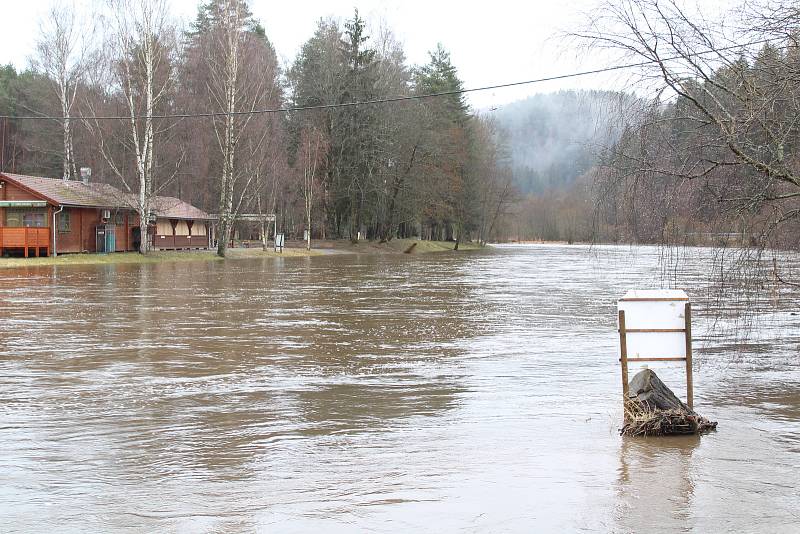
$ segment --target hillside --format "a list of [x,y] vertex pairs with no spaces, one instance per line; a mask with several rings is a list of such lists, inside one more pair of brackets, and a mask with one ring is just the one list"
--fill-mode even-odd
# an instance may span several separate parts
[[567,187],[596,162],[598,151],[618,138],[617,115],[623,104],[629,101],[630,97],[620,93],[604,91],[562,91],[555,93],[540,94],[497,108],[492,114],[506,136],[516,182],[522,193],[540,193],[549,189],[559,189]]

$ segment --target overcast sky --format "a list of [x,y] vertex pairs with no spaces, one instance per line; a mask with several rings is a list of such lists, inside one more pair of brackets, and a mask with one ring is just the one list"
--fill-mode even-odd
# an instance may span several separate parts
[[[260,19],[283,61],[291,61],[302,45],[312,34],[319,18],[331,15],[343,20],[352,16],[354,6],[374,26],[384,20],[403,44],[410,63],[421,64],[427,61],[427,52],[441,42],[448,49],[466,87],[476,87],[532,79],[605,66],[609,59],[600,57],[578,57],[575,52],[566,50],[559,33],[581,23],[581,13],[592,9],[598,0],[497,0],[465,2],[433,0],[361,0],[250,0],[254,15]],[[12,63],[21,69],[27,66],[38,27],[38,20],[53,2],[49,0],[2,0],[0,64]],[[567,88],[606,88],[624,83],[619,75],[604,78],[592,77],[476,93],[468,97],[475,108],[493,107],[537,93]],[[173,14],[185,22],[194,18],[200,0],[172,0]],[[90,5],[93,0],[74,0],[77,4]],[[725,0],[706,0],[702,3],[717,3]]]

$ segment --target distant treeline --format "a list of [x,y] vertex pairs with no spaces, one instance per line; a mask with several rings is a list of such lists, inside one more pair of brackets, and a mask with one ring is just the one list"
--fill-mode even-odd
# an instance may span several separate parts
[[[628,72],[635,93],[563,93],[539,96],[498,111],[498,122],[508,130],[515,178],[520,188],[528,193],[501,224],[510,239],[531,239],[697,245],[746,246],[759,258],[770,248],[794,249],[800,246],[800,9],[794,1],[746,2],[736,10],[707,18],[676,3],[653,0],[629,0],[625,2],[607,1],[590,16],[583,31],[575,31],[576,41],[620,55],[620,62],[640,62],[641,67]],[[773,279],[780,277],[779,266],[770,264]],[[574,102],[587,101],[585,115]]]
[[[94,180],[111,183],[136,193],[140,218],[148,221],[151,197],[170,193],[218,215],[220,235],[230,235],[240,214],[257,214],[251,236],[275,232],[268,214],[276,213],[276,228],[293,236],[384,240],[415,236],[426,239],[612,241],[703,243],[734,240],[739,244],[790,247],[800,245],[800,131],[799,9],[792,2],[750,3],[715,22],[655,0],[607,1],[576,39],[643,64],[630,77],[643,83],[627,92],[569,91],[536,96],[480,114],[470,109],[461,93],[462,83],[447,51],[439,44],[425,65],[408,65],[402,46],[386,27],[370,29],[356,11],[349,20],[322,19],[293,61],[282,68],[265,31],[244,0],[203,1],[192,24],[178,28],[164,0],[107,0],[99,13],[88,18],[57,8],[43,21],[29,69],[0,68],[0,114],[12,117],[0,120],[0,169],[15,172],[76,179],[78,167],[92,167]],[[97,27],[82,26],[90,18]]]
[[504,240],[586,241],[594,239],[593,217],[595,201],[591,178],[606,151],[619,138],[624,122],[625,113],[637,99],[627,93],[607,91],[561,91],[554,93],[538,94],[520,101],[498,107],[490,114],[496,120],[508,148],[515,185],[520,193],[513,207],[499,225]]
[[[0,69],[0,114],[13,118],[0,120],[0,169],[11,172],[75,179],[80,167],[92,167],[92,180],[115,184],[138,194],[140,215],[146,220],[153,195],[172,194],[220,216],[221,236],[231,232],[240,213],[264,215],[263,233],[267,233],[267,214],[276,213],[278,229],[296,236],[308,229],[314,237],[388,240],[397,237],[489,240],[515,194],[509,162],[496,123],[471,111],[461,93],[462,83],[447,51],[439,44],[425,66],[408,65],[402,46],[387,28],[370,29],[357,12],[346,22],[324,18],[288,68],[282,69],[264,28],[253,16],[246,0],[212,0],[201,3],[195,21],[187,27],[177,26],[164,0],[113,0],[93,18],[99,24],[89,28],[69,9],[54,9],[44,21],[29,69],[18,73],[11,65]],[[348,105],[357,102],[445,92],[449,95],[383,104]],[[250,112],[288,107],[306,110],[275,113]],[[14,117],[48,117],[35,120]]]
[[[583,37],[593,46],[604,46],[651,61],[640,74],[657,96],[631,105],[618,141],[609,147],[592,176],[596,210],[593,229],[600,239],[677,244],[745,245],[759,251],[771,248],[796,248],[800,243],[800,106],[800,33],[800,10],[795,2],[748,2],[718,19],[705,19],[674,4],[648,0],[631,0],[632,10],[610,4],[606,6],[604,24]],[[736,34],[726,33],[726,28],[737,28]]]

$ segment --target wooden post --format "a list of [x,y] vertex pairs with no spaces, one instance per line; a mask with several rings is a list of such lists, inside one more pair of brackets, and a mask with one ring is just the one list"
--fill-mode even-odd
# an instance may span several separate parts
[[691,305],[688,301],[685,306],[685,333],[686,353],[685,357],[686,369],[687,393],[687,404],[691,410],[693,407],[693,386],[692,363],[692,343],[691,320]]
[[28,227],[24,227],[24,239],[23,237],[24,243],[24,257],[27,258],[29,257],[28,238]]
[[628,394],[628,370],[627,347],[626,335],[625,316],[624,310],[620,310],[618,314],[619,318],[620,353],[621,370],[623,394],[624,398],[627,398]]

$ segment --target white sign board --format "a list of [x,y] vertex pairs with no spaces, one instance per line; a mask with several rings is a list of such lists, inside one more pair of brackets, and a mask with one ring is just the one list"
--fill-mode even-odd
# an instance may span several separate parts
[[284,233],[280,233],[275,235],[275,250],[281,249],[281,251],[284,247]]
[[683,290],[630,290],[618,303],[618,310],[624,311],[628,358],[686,358],[685,317],[685,308],[689,298]]

